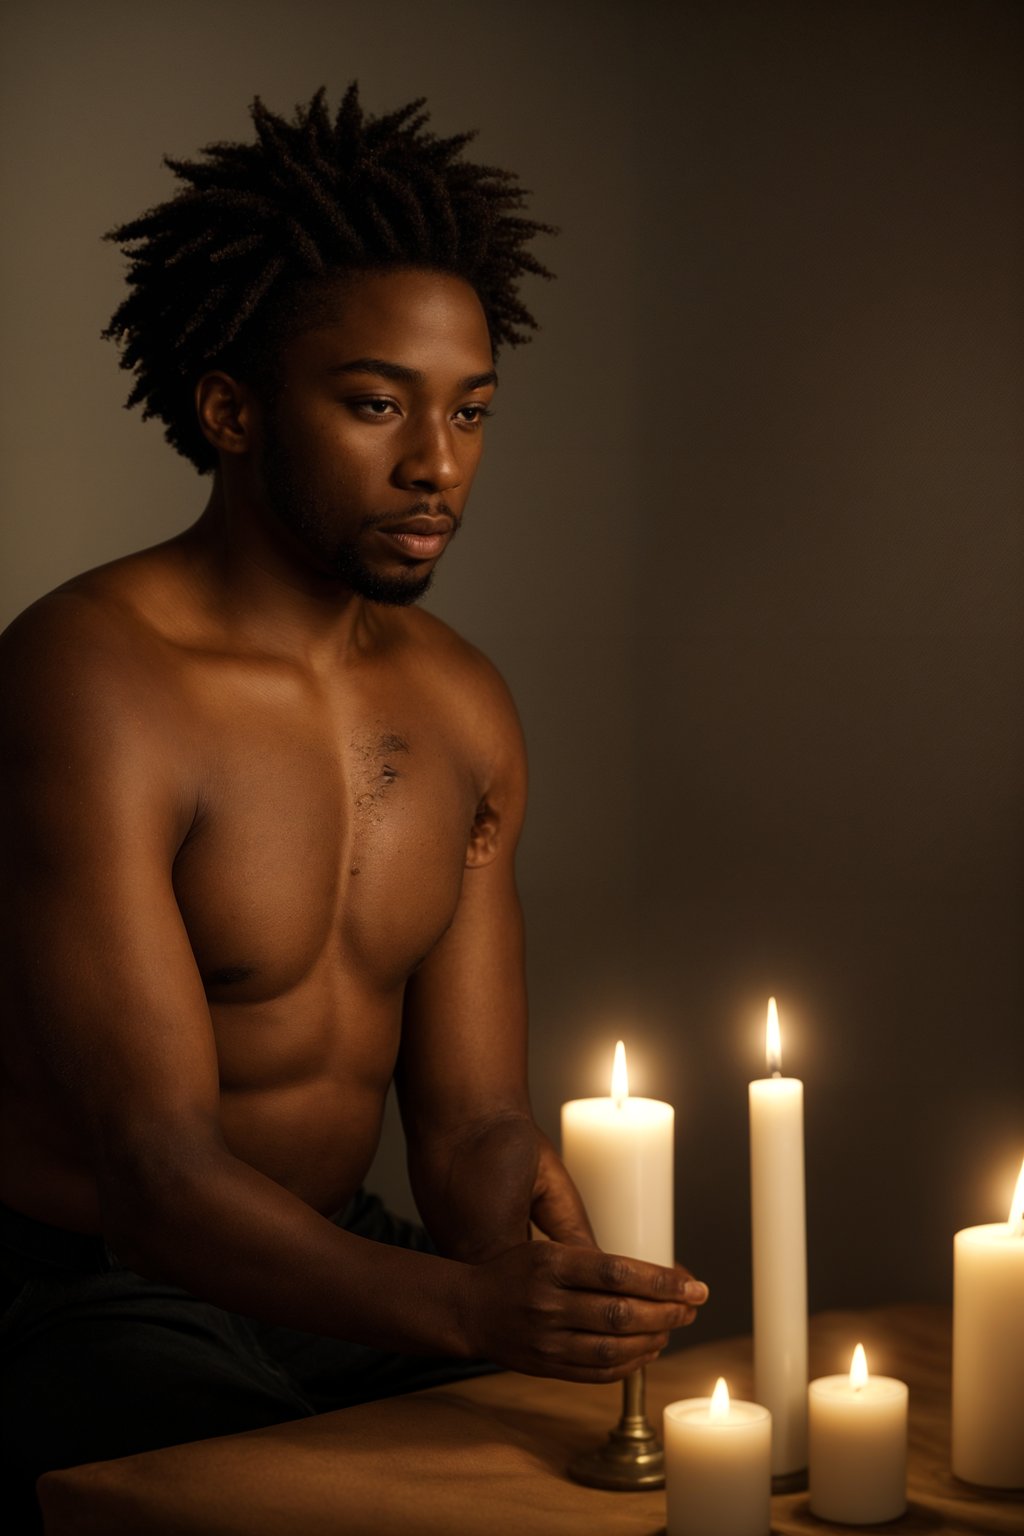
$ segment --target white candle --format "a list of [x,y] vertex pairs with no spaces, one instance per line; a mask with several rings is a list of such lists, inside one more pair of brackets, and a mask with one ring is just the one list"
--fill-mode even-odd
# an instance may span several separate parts
[[809,1386],[809,1483],[811,1512],[825,1520],[854,1525],[870,1525],[898,1518],[906,1509],[906,1474],[908,1389],[905,1383],[889,1377],[869,1377],[862,1345],[857,1346],[849,1374],[818,1378]]
[[775,998],[769,1000],[766,1038],[767,1078],[749,1084],[755,1397],[770,1410],[772,1418],[772,1472],[780,1476],[800,1471],[807,1466],[807,1292],[803,1119],[803,1083],[798,1079],[781,1077],[781,1047]]
[[672,1268],[674,1261],[673,1164],[674,1109],[668,1103],[629,1095],[624,1046],[620,1040],[616,1047],[611,1097],[574,1100],[561,1105],[562,1156],[585,1204],[600,1247],[608,1252],[627,1255]]
[[725,1381],[720,1377],[712,1397],[683,1400],[667,1406],[663,1418],[667,1512],[667,1536],[767,1536],[771,1523],[771,1418],[767,1409],[757,1404],[730,1400]]
[[952,1397],[952,1471],[966,1481],[996,1488],[1024,1488],[1024,1167],[1022,1163],[1007,1222],[966,1228],[955,1234]]

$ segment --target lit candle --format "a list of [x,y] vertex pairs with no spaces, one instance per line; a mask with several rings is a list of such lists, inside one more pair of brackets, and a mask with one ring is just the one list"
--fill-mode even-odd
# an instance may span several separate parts
[[1007,1222],[971,1227],[955,1233],[952,1396],[952,1471],[966,1481],[996,1488],[1024,1488],[1024,1167],[1022,1163]]
[[768,1410],[759,1404],[730,1400],[725,1381],[720,1377],[711,1398],[686,1399],[667,1406],[663,1418],[667,1512],[667,1536],[767,1536],[771,1523],[771,1419]]
[[781,1043],[775,998],[768,1003],[766,1046],[768,1078],[749,1083],[755,1397],[770,1410],[772,1418],[772,1472],[779,1476],[801,1471],[807,1464],[807,1291],[803,1119],[803,1083],[798,1079],[781,1077]]
[[610,1097],[575,1100],[561,1105],[562,1156],[585,1204],[600,1247],[608,1252],[636,1257],[671,1268],[674,1263],[673,1164],[674,1109],[668,1103],[629,1095],[624,1044],[616,1044]]
[[857,1345],[848,1376],[836,1375],[817,1379],[809,1385],[809,1486],[811,1511],[822,1519],[852,1525],[870,1525],[898,1518],[906,1509],[906,1477],[908,1388],[904,1382],[888,1377],[869,1377],[863,1346]]

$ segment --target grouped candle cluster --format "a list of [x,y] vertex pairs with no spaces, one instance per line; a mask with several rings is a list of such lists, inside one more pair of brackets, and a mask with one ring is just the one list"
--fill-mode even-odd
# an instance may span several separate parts
[[[803,1084],[781,1074],[781,1040],[775,999],[769,1000],[766,1036],[767,1077],[749,1084],[755,1404],[732,1400],[721,1378],[712,1396],[669,1404],[664,1417],[668,1536],[768,1536],[772,1481],[807,1473],[811,1511],[825,1520],[859,1526],[893,1520],[906,1509],[907,1385],[890,1377],[870,1375],[863,1345],[857,1344],[848,1373],[808,1381]],[[951,1470],[964,1480],[995,1488],[1024,1487],[1024,1164],[1006,1222],[966,1229],[955,1236]],[[572,1101],[562,1106],[563,1156],[590,1212],[597,1240],[607,1250],[670,1265],[674,1256],[672,1191],[674,1112],[668,1103],[629,1096],[624,1047],[617,1043],[611,1097]]]

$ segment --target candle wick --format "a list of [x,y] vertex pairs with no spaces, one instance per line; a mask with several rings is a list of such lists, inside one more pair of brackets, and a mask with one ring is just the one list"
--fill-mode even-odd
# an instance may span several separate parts
[[772,1070],[772,1079],[781,1079],[782,1074],[780,1070],[777,1068]]

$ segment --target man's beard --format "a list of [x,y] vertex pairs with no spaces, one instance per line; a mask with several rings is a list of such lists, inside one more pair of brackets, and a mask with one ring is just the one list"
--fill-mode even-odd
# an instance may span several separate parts
[[[263,458],[263,470],[268,506],[273,517],[301,546],[312,558],[317,570],[342,584],[356,595],[377,603],[395,606],[409,606],[420,600],[430,588],[433,578],[433,566],[424,574],[417,574],[411,569],[407,575],[386,576],[369,568],[363,560],[353,539],[339,541],[331,536],[318,506],[317,498],[303,482],[302,473],[272,429],[266,436]],[[364,520],[363,529],[369,530],[378,525],[374,518]],[[413,508],[408,515],[428,510],[426,503],[420,508]]]

